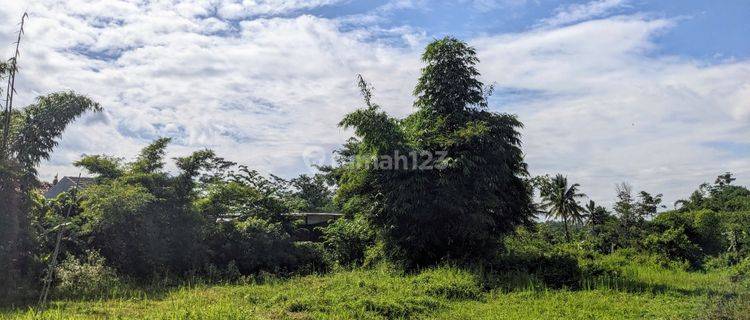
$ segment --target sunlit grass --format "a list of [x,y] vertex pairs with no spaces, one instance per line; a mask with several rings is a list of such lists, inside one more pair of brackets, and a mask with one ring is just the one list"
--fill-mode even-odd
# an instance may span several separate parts
[[726,272],[703,273],[669,270],[653,267],[630,267],[627,271],[628,279],[589,279],[589,287],[579,290],[552,290],[537,286],[519,287],[513,290],[484,290],[479,277],[470,272],[448,267],[430,269],[420,273],[407,275],[384,268],[348,271],[283,280],[270,280],[263,283],[239,285],[192,285],[145,294],[134,291],[121,292],[119,297],[111,297],[98,300],[56,301],[46,310],[40,313],[30,310],[5,311],[2,316],[6,318],[29,319],[335,319],[400,319],[417,318],[460,319],[534,319],[543,318],[588,319],[632,319],[636,318],[663,319],[706,318],[722,312],[732,317],[739,317],[748,310],[742,299],[746,299],[748,288],[729,281]]

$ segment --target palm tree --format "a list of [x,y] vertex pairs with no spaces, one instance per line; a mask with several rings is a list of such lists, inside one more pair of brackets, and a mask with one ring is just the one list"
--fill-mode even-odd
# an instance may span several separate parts
[[577,199],[586,196],[578,191],[580,185],[576,183],[568,186],[567,178],[561,174],[557,174],[554,178],[545,180],[540,189],[542,200],[541,208],[546,211],[548,216],[562,219],[564,226],[566,241],[571,241],[569,226],[569,222],[582,222],[585,216],[584,209],[578,203]]
[[606,208],[598,205],[591,199],[586,205],[584,209],[588,214],[588,221],[591,226],[596,226],[604,224],[606,219],[608,215]]

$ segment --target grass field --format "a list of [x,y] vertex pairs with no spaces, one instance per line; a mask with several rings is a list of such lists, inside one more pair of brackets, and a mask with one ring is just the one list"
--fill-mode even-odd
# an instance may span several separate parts
[[744,285],[730,281],[728,272],[701,273],[669,270],[651,267],[628,267],[627,279],[591,279],[582,290],[553,290],[533,285],[514,289],[487,289],[473,273],[448,267],[427,270],[417,274],[406,275],[380,268],[367,270],[341,271],[325,275],[316,275],[284,280],[270,280],[260,284],[232,285],[202,285],[184,286],[169,290],[120,292],[108,298],[72,301],[54,301],[44,313],[27,310],[7,310],[0,314],[3,318],[14,319],[304,319],[388,319],[411,318],[446,319],[529,319],[552,318],[577,319],[684,319],[688,318],[711,319],[750,319],[750,290]]

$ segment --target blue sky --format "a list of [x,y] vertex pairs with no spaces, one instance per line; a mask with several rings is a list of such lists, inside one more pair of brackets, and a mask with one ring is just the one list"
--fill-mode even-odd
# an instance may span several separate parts
[[[616,1],[621,4],[601,16],[620,14],[645,14],[655,17],[666,17],[680,19],[680,23],[669,31],[658,37],[659,54],[687,56],[699,59],[717,60],[732,58],[742,59],[750,56],[750,42],[745,38],[750,32],[750,25],[747,21],[750,14],[750,2],[739,0],[715,1],[688,0],[660,1],[641,1]],[[480,35],[518,32],[528,30],[538,25],[539,21],[556,14],[560,8],[577,4],[584,5],[591,1],[560,1],[541,0],[537,1],[436,1],[393,10],[380,25],[386,27],[406,25],[421,29],[436,37],[451,35],[463,38],[472,38]],[[350,1],[342,3],[310,10],[312,14],[330,18],[340,18],[349,15],[366,14],[381,6],[386,5],[389,1]]]
[[403,117],[412,111],[412,89],[419,75],[421,51],[430,40],[450,34],[466,41],[477,49],[483,81],[496,87],[490,106],[494,111],[516,113],[525,125],[523,132],[524,149],[531,174],[562,173],[583,186],[583,191],[598,202],[612,203],[615,183],[627,181],[636,189],[664,194],[667,204],[689,194],[699,184],[727,170],[737,173],[739,183],[750,184],[750,30],[750,1],[655,1],[629,0],[557,1],[537,0],[403,0],[361,1],[339,0],[194,0],[142,1],[35,0],[9,2],[0,7],[0,43],[6,44],[3,55],[9,57],[18,17],[26,10],[30,16],[22,48],[18,101],[27,104],[37,95],[60,90],[72,90],[90,95],[105,107],[105,113],[85,117],[69,128],[52,158],[41,167],[42,177],[79,174],[70,164],[84,154],[108,154],[131,159],[143,145],[160,136],[174,137],[169,156],[182,155],[201,148],[211,148],[227,158],[267,172],[289,177],[311,172],[310,163],[330,160],[330,154],[353,133],[336,127],[342,116],[362,105],[354,78],[359,73],[375,86],[375,100],[394,116]]

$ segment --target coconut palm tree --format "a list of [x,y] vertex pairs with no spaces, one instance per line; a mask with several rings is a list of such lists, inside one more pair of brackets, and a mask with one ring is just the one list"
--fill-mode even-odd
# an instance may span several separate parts
[[548,216],[560,219],[563,221],[566,239],[567,242],[571,240],[569,228],[569,223],[582,222],[585,217],[585,209],[580,206],[577,199],[585,197],[584,193],[580,193],[578,189],[580,185],[576,183],[568,186],[567,178],[561,174],[557,174],[554,178],[550,178],[545,179],[540,188],[542,200],[541,207],[545,211]]

